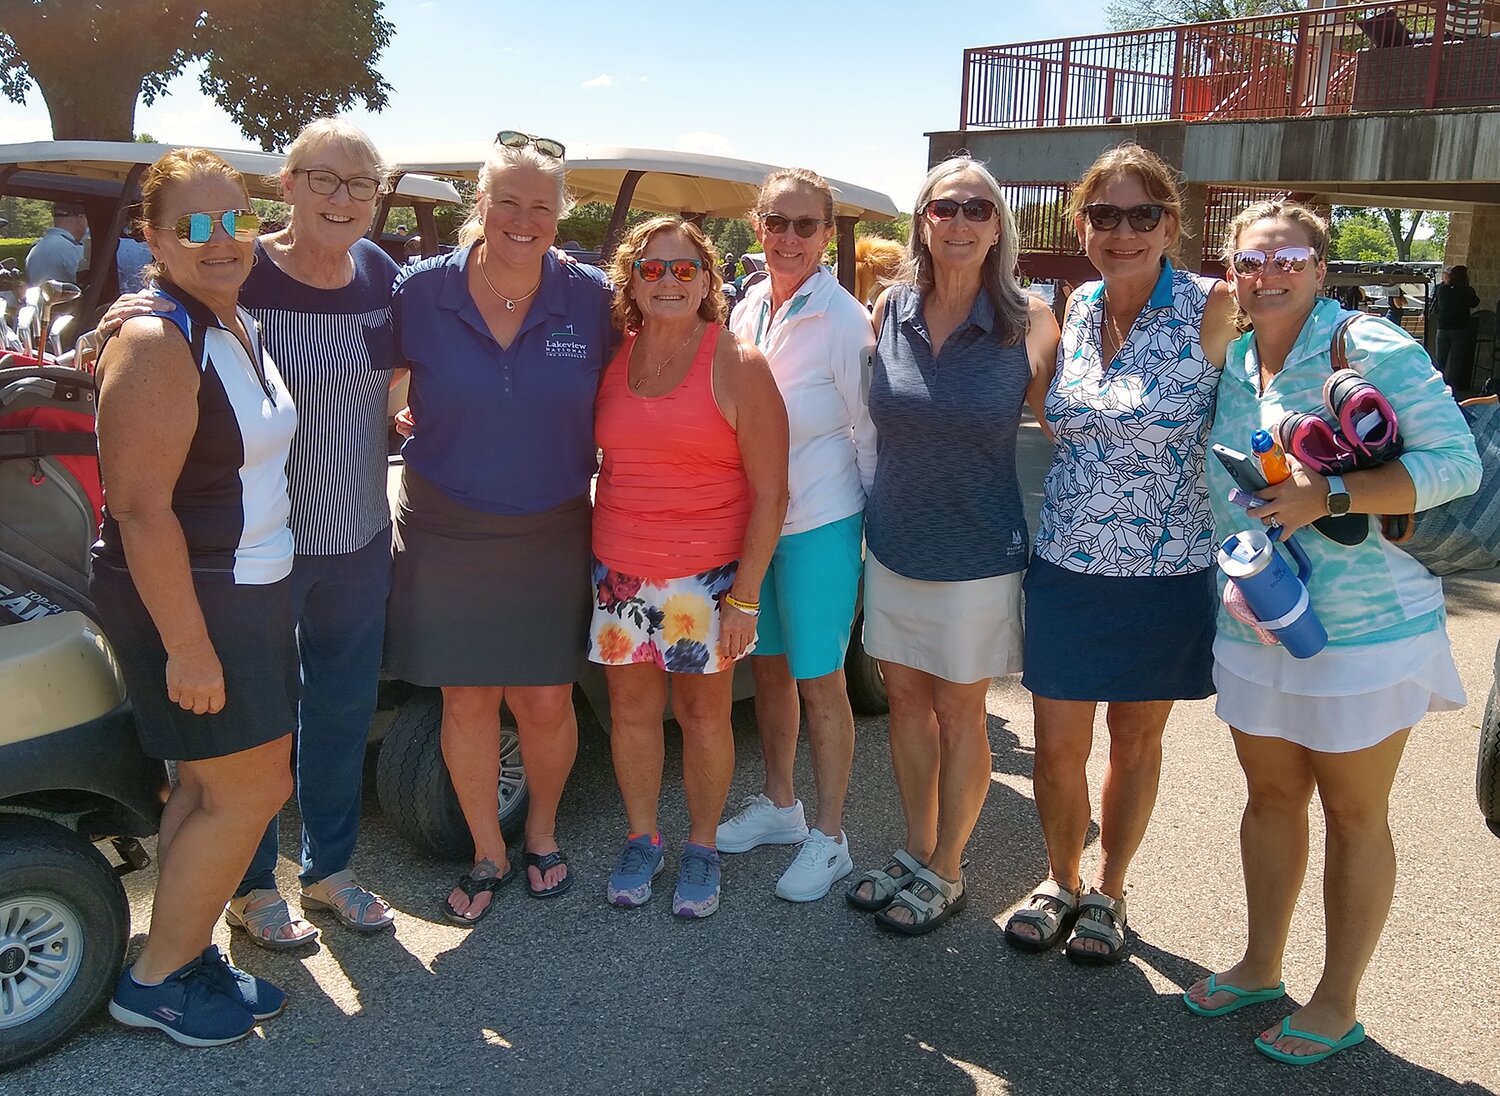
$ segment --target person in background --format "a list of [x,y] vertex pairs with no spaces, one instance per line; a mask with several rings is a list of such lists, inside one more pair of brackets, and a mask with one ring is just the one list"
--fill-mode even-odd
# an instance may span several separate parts
[[[1032,692],[1036,731],[1035,798],[1047,850],[1048,875],[1006,923],[1006,940],[1024,950],[1043,951],[1065,940],[1068,958],[1088,965],[1115,962],[1126,954],[1126,873],[1147,829],[1158,791],[1164,730],[1175,700],[1206,697],[1212,692],[1210,647],[1214,628],[1213,533],[1204,477],[1206,442],[1225,347],[1234,333],[1233,300],[1224,282],[1174,269],[1168,258],[1180,239],[1182,201],[1173,171],[1160,157],[1127,143],[1102,154],[1073,188],[1071,212],[1080,243],[1102,278],[1075,289],[1067,304],[1060,351],[1046,397],[1044,422],[1057,443],[1046,481],[1034,556],[1026,577],[1026,649],[1023,685]],[[1103,785],[1099,826],[1100,862],[1088,888],[1079,873],[1092,813],[1087,771],[1097,708],[1105,704],[1110,758]]]
[[1020,669],[1022,654],[1020,590],[1028,539],[1015,463],[1022,400],[1040,417],[1045,378],[1057,351],[1058,329],[1046,304],[1023,291],[1015,275],[1020,239],[998,182],[980,162],[961,155],[941,162],[928,173],[917,198],[905,278],[882,294],[871,317],[878,336],[868,402],[878,436],[876,469],[866,510],[865,651],[880,660],[890,700],[890,748],[906,824],[906,841],[883,868],[861,874],[845,893],[850,905],[876,914],[880,927],[911,936],[933,931],[967,904],[963,854],[992,782],[986,696],[991,679]]
[[52,213],[53,225],[47,229],[27,253],[24,264],[27,280],[33,286],[49,279],[76,284],[84,253],[84,240],[89,229],[84,207],[75,203],[59,202],[54,205]]
[[1406,299],[1403,293],[1397,289],[1392,289],[1387,298],[1387,306],[1384,314],[1385,318],[1397,326],[1403,326],[1404,312],[1406,304]]
[[[804,168],[773,172],[763,183],[751,221],[767,257],[769,279],[752,288],[732,317],[731,328],[739,339],[764,353],[786,406],[790,429],[789,504],[779,540],[762,585],[755,655],[756,711],[765,765],[764,786],[716,831],[719,851],[741,853],[762,845],[802,844],[775,887],[776,896],[792,901],[817,901],[854,866],[841,822],[854,751],[854,724],[843,669],[862,576],[863,504],[875,471],[875,431],[865,404],[866,368],[873,342],[868,312],[818,263],[834,230],[834,196],[826,179]],[[792,783],[797,740],[804,705],[818,800],[812,829]]]
[[296,651],[290,575],[294,561],[285,465],[298,416],[253,319],[237,302],[250,270],[258,227],[243,180],[225,161],[203,149],[178,149],[151,164],[142,181],[141,215],[159,291],[175,300],[173,312],[133,317],[100,353],[98,439],[106,497],[104,522],[94,556],[90,589],[131,698],[136,730],[146,755],[176,762],[177,780],[163,810],[157,846],[158,872],[149,933],[133,964],[120,975],[110,1006],[111,1016],[128,1026],[157,1029],[184,1045],[209,1046],[235,1041],[285,1008],[285,992],[232,967],[212,942],[213,927],[261,836],[291,791],[290,750],[295,719]]
[[1323,971],[1307,1003],[1261,1033],[1254,1046],[1272,1059],[1306,1066],[1364,1040],[1357,1014],[1357,991],[1387,919],[1398,869],[1388,819],[1390,793],[1411,728],[1426,712],[1461,709],[1465,698],[1446,634],[1443,582],[1380,534],[1380,522],[1366,519],[1367,534],[1358,545],[1336,544],[1308,525],[1323,516],[1412,513],[1474,492],[1482,474],[1473,436],[1422,348],[1407,335],[1375,320],[1342,324],[1354,315],[1318,293],[1326,272],[1328,228],[1319,216],[1295,203],[1274,201],[1251,205],[1231,222],[1224,251],[1240,308],[1254,327],[1229,346],[1210,441],[1235,446],[1256,429],[1274,430],[1287,411],[1320,411],[1337,393],[1327,389],[1334,337],[1342,338],[1351,368],[1341,389],[1369,384],[1385,396],[1399,420],[1405,451],[1394,461],[1339,477],[1322,475],[1291,458],[1291,477],[1257,493],[1269,502],[1251,516],[1227,500],[1233,484],[1224,469],[1210,466],[1208,480],[1218,535],[1227,536],[1260,522],[1296,536],[1312,563],[1307,592],[1330,643],[1307,659],[1295,659],[1281,645],[1265,646],[1250,627],[1221,606],[1213,652],[1218,716],[1228,724],[1249,792],[1239,832],[1248,925],[1246,949],[1238,963],[1195,982],[1183,996],[1189,1010],[1211,1018],[1284,996],[1283,957],[1308,858],[1310,801],[1316,792],[1325,818]]
[[1456,265],[1444,273],[1441,283],[1433,291],[1433,309],[1437,326],[1434,363],[1450,387],[1456,391],[1468,382],[1476,340],[1473,313],[1479,306],[1479,297],[1470,284],[1466,265]]
[[117,290],[120,295],[142,291],[145,287],[144,269],[151,260],[150,250],[143,240],[137,239],[140,231],[128,228],[123,231],[116,247]]
[[683,781],[690,821],[672,904],[674,914],[687,920],[710,916],[719,908],[721,871],[715,835],[733,775],[734,744],[730,718],[734,663],[753,649],[763,584],[787,511],[788,417],[762,353],[725,331],[719,268],[712,245],[697,226],[674,217],[656,217],[633,229],[611,259],[615,322],[627,335],[604,374],[595,406],[595,439],[602,454],[593,521],[593,616],[588,647],[589,660],[603,665],[610,696],[612,757],[628,820],[627,836],[607,888],[613,905],[635,909],[650,900],[653,880],[663,870],[665,843],[657,823],[664,755],[663,713],[669,695],[683,738]]

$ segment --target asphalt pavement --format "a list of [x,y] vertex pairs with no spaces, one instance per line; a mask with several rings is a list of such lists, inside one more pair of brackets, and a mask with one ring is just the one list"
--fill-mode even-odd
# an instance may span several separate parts
[[[679,743],[670,729],[663,818],[669,869],[657,898],[637,912],[607,906],[603,888],[624,827],[603,734],[586,733],[559,824],[579,884],[557,902],[532,901],[518,885],[500,891],[493,915],[469,931],[443,922],[437,906],[463,865],[433,862],[405,845],[383,821],[371,791],[356,863],[362,878],[389,898],[401,917],[396,934],[362,938],[324,923],[324,942],[292,953],[269,954],[220,924],[215,938],[240,966],[281,983],[293,997],[290,1010],[235,1047],[193,1052],[98,1017],[58,1052],[0,1079],[0,1093],[272,1092],[867,1093],[1272,1093],[1477,1094],[1500,1089],[1500,946],[1496,938],[1500,843],[1483,825],[1474,802],[1474,753],[1500,625],[1500,574],[1449,580],[1450,632],[1470,703],[1465,711],[1428,716],[1412,736],[1391,809],[1400,865],[1394,911],[1365,982],[1359,1013],[1371,1036],[1364,1045],[1308,1070],[1272,1064],[1252,1049],[1254,1035],[1294,1007],[1281,1001],[1210,1021],[1188,1014],[1178,996],[1196,978],[1234,962],[1243,946],[1244,916],[1236,831],[1245,793],[1228,735],[1209,701],[1180,704],[1169,725],[1160,804],[1135,864],[1128,900],[1136,940],[1129,961],[1111,969],[1077,969],[1058,954],[1022,955],[1006,947],[999,925],[1046,871],[1031,791],[1033,736],[1029,699],[1016,678],[997,680],[988,695],[994,783],[972,842],[968,910],[931,937],[887,936],[833,895],[809,906],[777,901],[771,889],[793,850],[763,850],[725,859],[722,912],[702,923],[678,923],[668,908],[677,850],[686,828]],[[877,866],[903,838],[882,718],[861,718],[847,823],[857,867]],[[1313,861],[1288,945],[1285,974],[1292,1000],[1306,1001],[1322,965],[1321,820],[1314,817]],[[733,799],[759,790],[759,751],[750,704],[735,706],[737,762]],[[1034,518],[1047,449],[1036,426],[1023,429],[1022,466]],[[147,926],[154,869],[127,877],[137,935]],[[295,808],[283,814],[282,890],[295,894]],[[1096,804],[1105,751],[1097,743],[1090,769]],[[799,757],[799,787],[812,794],[805,744]]]

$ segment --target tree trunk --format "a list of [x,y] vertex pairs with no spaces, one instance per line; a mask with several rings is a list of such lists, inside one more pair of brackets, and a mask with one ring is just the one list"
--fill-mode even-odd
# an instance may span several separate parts
[[96,72],[86,84],[65,75],[52,81],[33,69],[32,75],[48,105],[55,140],[107,140],[128,142],[134,140],[134,118],[141,87],[140,76]]

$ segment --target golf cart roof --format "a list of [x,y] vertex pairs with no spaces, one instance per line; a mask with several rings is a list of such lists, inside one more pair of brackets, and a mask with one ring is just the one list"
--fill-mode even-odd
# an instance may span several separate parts
[[[6,190],[24,195],[29,180],[34,176],[75,176],[79,193],[117,194],[134,167],[151,164],[178,145],[154,143],[89,141],[45,141],[0,146],[0,172],[14,170],[6,180]],[[274,199],[280,197],[273,178],[280,172],[284,158],[281,154],[258,151],[211,148],[244,176],[252,197]],[[459,205],[463,199],[450,182],[417,174],[404,174],[399,181],[395,193],[400,198]]]
[[[753,207],[764,178],[776,169],[776,165],[684,152],[596,145],[578,147],[568,159],[568,187],[578,201],[615,202],[629,173],[641,173],[629,202],[631,207],[656,212],[703,214],[718,217],[742,217]],[[392,158],[400,170],[474,180],[492,145],[481,141],[393,150]],[[878,221],[892,221],[899,212],[887,194],[829,178],[835,194],[835,215]]]

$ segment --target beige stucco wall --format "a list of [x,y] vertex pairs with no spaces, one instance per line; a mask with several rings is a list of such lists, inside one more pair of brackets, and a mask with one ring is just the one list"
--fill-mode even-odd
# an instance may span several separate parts
[[1494,308],[1500,293],[1500,207],[1483,206],[1471,213],[1455,212],[1451,215],[1444,261],[1446,266],[1468,265],[1470,282],[1480,297],[1482,308]]

